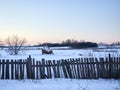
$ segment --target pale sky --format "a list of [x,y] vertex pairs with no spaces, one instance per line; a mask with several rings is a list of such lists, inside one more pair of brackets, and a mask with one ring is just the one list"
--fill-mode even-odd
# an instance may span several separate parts
[[120,41],[120,0],[0,0],[0,40],[2,40],[9,36],[15,35],[19,35],[21,37],[25,37],[27,40],[29,44],[37,44],[39,41],[40,43],[47,42],[60,42],[67,39],[72,39],[89,41],[96,42],[103,42],[108,43]]

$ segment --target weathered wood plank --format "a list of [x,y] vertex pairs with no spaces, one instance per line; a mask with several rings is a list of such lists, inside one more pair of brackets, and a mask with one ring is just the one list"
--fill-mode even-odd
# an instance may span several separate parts
[[2,75],[1,79],[5,79],[5,60],[3,60],[2,63]]
[[42,67],[41,62],[40,60],[38,64],[40,65],[38,65],[39,67],[39,71],[40,79],[42,79]]
[[66,64],[64,60],[62,60],[62,68],[64,75],[65,78],[68,78],[68,76],[65,65]]
[[53,60],[52,64],[53,62],[53,66],[52,69],[53,67],[54,78],[57,78],[57,72],[55,64],[56,64],[55,60]]
[[42,59],[42,68],[41,68],[42,70],[41,74],[42,72],[42,77],[40,78],[45,79],[46,78],[45,71],[45,59]]
[[52,63],[50,59],[48,62],[48,66],[49,74],[49,78],[52,78],[52,72],[51,68],[53,67],[51,67]]
[[31,66],[32,64],[32,71],[31,69],[32,74],[31,72],[32,79],[35,79],[35,59],[33,57],[32,61]]
[[39,63],[38,60],[37,62],[36,60],[36,79],[39,79],[39,65],[38,67]]
[[78,59],[80,58],[76,59],[77,67],[77,79],[80,79],[80,73],[79,62],[80,59]]
[[60,78],[60,61],[57,61],[57,78]]
[[13,60],[11,60],[11,79],[14,79],[14,67]]

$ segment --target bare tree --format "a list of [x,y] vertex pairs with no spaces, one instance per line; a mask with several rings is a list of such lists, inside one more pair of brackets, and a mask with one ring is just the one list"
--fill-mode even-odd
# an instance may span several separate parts
[[1,51],[3,48],[4,43],[3,45],[3,41],[0,40],[0,45]]
[[0,42],[0,46],[3,45],[3,41],[1,39]]
[[11,55],[17,55],[18,54],[20,50],[22,50],[23,45],[27,42],[25,38],[19,37],[17,36],[19,35],[14,35],[11,37],[7,36],[9,37],[5,40],[6,45],[7,43],[8,48],[7,52]]

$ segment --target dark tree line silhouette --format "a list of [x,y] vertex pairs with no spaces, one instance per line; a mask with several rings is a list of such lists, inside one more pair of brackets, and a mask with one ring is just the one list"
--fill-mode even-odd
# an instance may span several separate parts
[[98,47],[98,44],[93,42],[77,41],[78,40],[68,39],[67,40],[62,42],[63,43],[45,43],[37,45],[35,46],[42,46],[55,47],[61,47],[68,46],[72,48],[85,48]]

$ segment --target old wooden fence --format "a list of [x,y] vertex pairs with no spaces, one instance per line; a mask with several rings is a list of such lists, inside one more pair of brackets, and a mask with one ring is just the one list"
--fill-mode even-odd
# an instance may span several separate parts
[[30,57],[25,60],[0,60],[0,79],[37,79],[54,78],[63,78],[80,79],[96,79],[101,78],[108,79],[112,78],[116,79],[120,79],[120,57],[110,57],[110,54],[108,58],[98,58],[100,59],[94,58],[83,58],[59,60],[46,60],[42,59],[41,61],[37,61],[29,56]]

